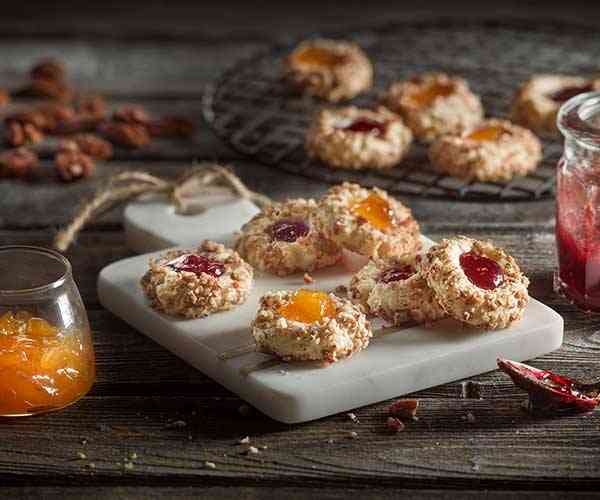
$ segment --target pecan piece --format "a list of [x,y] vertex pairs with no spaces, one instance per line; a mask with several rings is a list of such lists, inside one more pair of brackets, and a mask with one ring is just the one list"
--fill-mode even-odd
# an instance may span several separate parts
[[0,177],[14,177],[19,178],[24,177],[31,173],[38,164],[39,163],[38,156],[32,151],[26,148],[16,148],[0,153]]
[[79,98],[77,105],[77,110],[79,114],[92,118],[103,119],[108,115],[108,105],[102,96],[98,95],[86,95]]
[[11,121],[5,124],[5,137],[6,143],[12,146],[21,146],[27,144],[34,144],[40,142],[44,139],[44,135],[36,126],[31,123],[24,123],[16,121]]
[[4,107],[5,106],[9,103],[10,99],[9,93],[2,89],[0,89],[0,107]]
[[194,134],[195,128],[191,120],[176,116],[165,116],[151,123],[149,126],[150,135],[158,137],[174,137],[189,138]]
[[111,143],[100,137],[94,134],[86,133],[81,133],[73,136],[70,141],[64,141],[67,142],[73,142],[80,151],[97,160],[106,160],[111,158],[113,154],[113,148]]
[[19,97],[48,98],[63,101],[68,101],[72,99],[73,94],[71,88],[66,83],[59,80],[51,80],[39,78],[32,81],[27,85],[17,90],[15,95]]
[[136,105],[127,105],[121,107],[113,113],[113,120],[117,122],[121,122],[129,124],[136,124],[148,126],[151,122],[151,118],[149,114],[142,106]]
[[47,59],[43,59],[37,62],[30,70],[30,75],[33,80],[39,79],[50,80],[64,80],[66,73],[64,64],[56,59],[51,58]]
[[65,182],[70,182],[89,177],[93,173],[95,166],[92,158],[79,150],[65,149],[61,149],[55,154],[54,161],[56,171],[61,180]]
[[18,122],[22,124],[30,123],[40,130],[46,129],[47,125],[47,120],[46,116],[42,113],[36,110],[28,110],[26,111],[22,111],[11,114],[5,117],[4,121],[6,125],[12,122]]
[[401,418],[408,419],[415,419],[419,403],[418,400],[410,399],[399,399],[391,404],[387,409],[387,412],[391,415]]
[[151,139],[145,126],[137,124],[121,123],[111,122],[102,127],[102,131],[108,139],[115,144],[130,148],[139,148],[149,143]]
[[44,118],[44,124],[41,128],[48,132],[53,133],[58,131],[67,124],[74,120],[76,117],[76,113],[73,107],[59,103],[52,103],[44,105],[38,107],[36,111]]

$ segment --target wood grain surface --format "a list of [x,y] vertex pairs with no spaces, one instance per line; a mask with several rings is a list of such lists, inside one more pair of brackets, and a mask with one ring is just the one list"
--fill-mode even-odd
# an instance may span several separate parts
[[[422,391],[412,396],[420,400],[419,419],[396,436],[385,429],[386,402],[355,410],[359,424],[342,414],[298,426],[278,423],[245,406],[244,402],[99,306],[96,290],[97,274],[103,266],[132,254],[125,246],[119,210],[97,221],[84,231],[67,254],[89,313],[97,357],[98,379],[88,397],[64,411],[32,418],[5,420],[0,425],[0,484],[4,498],[278,498],[337,497],[384,498],[586,498],[600,491],[600,414],[555,417],[529,415],[521,408],[525,395],[498,371]],[[0,181],[0,244],[49,245],[59,226],[70,218],[83,196],[89,195],[112,172],[134,168],[173,178],[194,161],[217,160],[230,163],[251,187],[277,199],[321,194],[328,186],[247,161],[220,143],[200,121],[200,101],[203,87],[235,60],[303,31],[342,28],[346,25],[426,17],[429,10],[416,4],[405,15],[392,1],[368,8],[351,1],[351,10],[328,4],[325,16],[296,6],[287,11],[273,1],[261,8],[184,5],[178,13],[151,1],[138,16],[124,15],[129,2],[118,8],[94,4],[86,10],[69,3],[56,8],[40,3],[37,17],[15,11],[0,18],[0,86],[19,83],[30,64],[44,54],[62,57],[78,85],[104,92],[114,104],[137,102],[154,111],[182,113],[199,123],[192,141],[161,141],[139,152],[117,151],[116,160],[100,166],[97,177],[67,186],[55,182],[49,160],[33,182]],[[407,199],[428,236],[435,239],[458,233],[490,239],[510,250],[531,279],[531,294],[556,310],[565,318],[565,343],[560,350],[532,361],[534,365],[590,381],[600,375],[600,318],[582,313],[552,292],[552,274],[555,264],[552,202],[483,205]],[[468,11],[448,7],[445,2],[434,2],[440,15],[459,15]],[[261,453],[248,455],[238,441],[247,435]],[[592,7],[589,15],[571,19],[592,23],[600,17]],[[552,6],[542,15],[571,15],[574,9],[553,10]],[[518,14],[523,17],[536,15],[527,2]],[[519,3],[503,1],[502,14]],[[484,15],[481,5],[467,15]]]

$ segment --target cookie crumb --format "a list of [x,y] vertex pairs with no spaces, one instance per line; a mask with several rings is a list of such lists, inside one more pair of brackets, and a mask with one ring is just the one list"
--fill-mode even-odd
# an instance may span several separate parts
[[306,273],[305,273],[303,277],[304,283],[309,284],[311,284],[315,282],[315,280],[310,274]]
[[254,446],[249,446],[247,450],[246,451],[247,454],[258,454],[260,453],[259,449]]
[[77,452],[77,455],[78,459],[83,460],[87,458],[87,455],[84,453],[80,451],[81,452]]
[[248,444],[250,443],[250,439],[249,436],[246,436],[238,441],[238,444]]
[[206,461],[205,463],[204,461],[204,466],[209,469],[216,469],[216,464],[213,462]]

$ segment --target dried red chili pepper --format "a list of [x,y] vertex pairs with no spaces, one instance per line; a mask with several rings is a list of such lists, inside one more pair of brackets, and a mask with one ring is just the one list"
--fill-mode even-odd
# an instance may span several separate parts
[[498,358],[497,363],[500,369],[509,375],[514,383],[529,394],[529,408],[533,411],[554,411],[567,410],[587,412],[593,410],[600,402],[600,384],[583,384],[569,378],[544,370],[538,369],[522,363]]

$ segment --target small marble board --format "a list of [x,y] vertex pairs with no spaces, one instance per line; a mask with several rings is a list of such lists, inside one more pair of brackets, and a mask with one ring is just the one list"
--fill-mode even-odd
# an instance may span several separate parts
[[[431,327],[417,326],[392,331],[376,337],[368,348],[349,359],[324,368],[314,363],[284,363],[264,354],[252,352],[228,359],[222,359],[222,354],[252,343],[249,325],[255,315],[260,296],[268,290],[307,287],[301,275],[281,278],[267,275],[256,276],[254,289],[245,304],[233,310],[194,320],[174,319],[151,309],[138,282],[147,269],[149,258],[158,254],[146,254],[116,262],[103,269],[99,276],[98,291],[101,303],[109,310],[245,400],[274,419],[288,423],[304,422],[482,373],[495,369],[497,356],[523,362],[561,347],[563,335],[563,321],[560,315],[537,300],[532,299],[522,321],[508,329],[488,332],[465,327],[450,320],[442,321]],[[311,287],[328,290],[348,283],[352,274],[341,265],[312,274],[316,281]],[[195,232],[199,241],[208,233]],[[431,241],[424,238],[424,246],[430,245]]]

